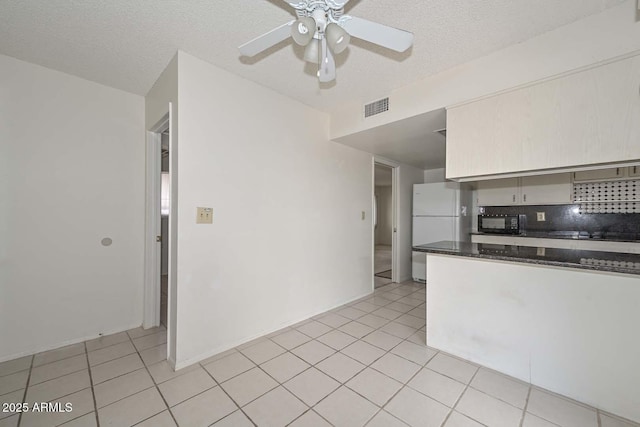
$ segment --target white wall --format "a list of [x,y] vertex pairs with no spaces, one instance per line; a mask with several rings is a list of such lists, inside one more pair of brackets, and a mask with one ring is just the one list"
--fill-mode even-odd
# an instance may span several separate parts
[[[139,326],[142,322],[144,200],[144,98],[55,71],[0,55],[0,211],[0,361],[117,331]],[[108,248],[100,244],[105,236],[114,240]]]
[[445,168],[441,168],[437,169],[430,169],[424,171],[424,183],[437,183],[446,181],[445,172]]
[[389,112],[365,119],[362,116],[362,103],[358,102],[342,106],[331,114],[331,138],[334,139],[462,102],[589,65],[635,51],[640,49],[640,25],[634,21],[636,0],[627,0],[621,5],[602,12],[478,59],[461,65],[389,93],[381,93],[377,96],[371,95],[370,100],[389,96],[391,108]]
[[393,209],[392,186],[381,186],[375,185],[375,191],[377,202],[377,226],[375,230],[375,245],[392,245],[393,221]]
[[[306,318],[372,292],[371,225],[371,155],[328,141],[328,116],[267,89],[180,52],[179,56],[179,163],[177,307],[177,367],[181,367],[255,337]],[[213,225],[201,225],[194,223],[197,206],[213,208]],[[366,220],[361,219],[361,211],[366,212]]]
[[399,211],[398,220],[398,235],[397,239],[398,245],[398,281],[401,282],[412,279],[412,214],[413,192],[413,185],[416,184],[424,183],[424,170],[402,164],[399,166],[398,201],[398,207]]

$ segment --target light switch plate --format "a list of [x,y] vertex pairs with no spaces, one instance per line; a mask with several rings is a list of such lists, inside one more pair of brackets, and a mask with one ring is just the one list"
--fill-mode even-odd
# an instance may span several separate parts
[[212,208],[204,207],[197,207],[197,212],[196,223],[199,224],[212,224],[213,214],[213,210]]
[[546,213],[544,212],[536,212],[537,221],[540,222],[546,221]]

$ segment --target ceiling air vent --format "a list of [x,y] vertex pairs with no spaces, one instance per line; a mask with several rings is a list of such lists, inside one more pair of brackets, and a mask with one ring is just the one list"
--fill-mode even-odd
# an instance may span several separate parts
[[388,97],[365,105],[365,118],[385,112],[389,110],[389,99]]

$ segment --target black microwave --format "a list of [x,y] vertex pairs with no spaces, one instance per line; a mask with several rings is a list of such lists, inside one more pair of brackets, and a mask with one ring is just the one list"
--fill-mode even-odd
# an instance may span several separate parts
[[484,233],[507,234],[520,234],[525,230],[526,215],[504,214],[506,215],[478,215],[478,231]]

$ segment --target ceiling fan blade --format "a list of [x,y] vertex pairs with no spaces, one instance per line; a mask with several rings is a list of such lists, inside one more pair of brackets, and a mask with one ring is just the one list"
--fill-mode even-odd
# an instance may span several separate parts
[[[303,10],[308,9],[313,0],[283,0],[287,3],[294,8],[298,10]],[[333,9],[342,9],[346,4],[350,0],[325,0],[326,5]]]
[[414,36],[413,33],[387,26],[360,18],[349,16],[343,16],[340,20],[340,25],[352,36],[381,46],[390,49],[400,52],[406,51],[413,43]]
[[276,28],[267,33],[260,36],[240,46],[239,48],[241,55],[251,57],[277,44],[291,36],[291,27],[295,21],[291,21]]
[[330,49],[328,49],[326,37],[322,39],[322,44],[321,61],[318,73],[318,77],[320,82],[325,83],[335,80],[336,76],[336,66],[334,58]]

